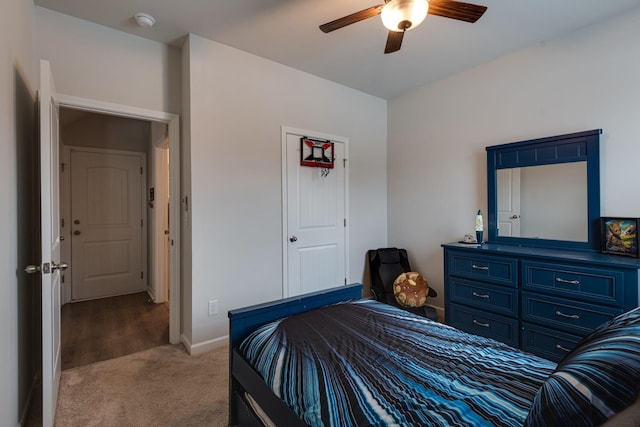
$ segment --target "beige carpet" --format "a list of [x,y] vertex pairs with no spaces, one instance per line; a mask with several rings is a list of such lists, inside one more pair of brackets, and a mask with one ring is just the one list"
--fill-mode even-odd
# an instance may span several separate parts
[[94,426],[185,426],[227,426],[228,420],[228,348],[224,347],[201,355],[189,356],[182,346],[165,345],[126,356],[64,371],[62,375],[55,422],[55,427]]

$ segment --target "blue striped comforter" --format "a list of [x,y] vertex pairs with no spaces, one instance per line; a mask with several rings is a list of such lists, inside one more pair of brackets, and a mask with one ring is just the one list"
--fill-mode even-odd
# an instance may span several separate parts
[[556,365],[544,359],[527,354],[496,341],[468,334],[376,301],[362,300],[331,306],[296,315],[265,325],[254,332],[241,344],[241,351],[277,396],[293,409],[308,425],[315,426],[522,426],[536,393]]

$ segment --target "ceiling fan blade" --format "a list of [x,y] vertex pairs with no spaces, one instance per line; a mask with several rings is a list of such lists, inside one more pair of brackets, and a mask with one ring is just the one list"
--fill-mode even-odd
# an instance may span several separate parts
[[381,9],[385,5],[381,4],[346,16],[324,24],[320,25],[319,28],[325,33],[327,33],[344,27],[363,20],[369,18],[379,15],[381,13]]
[[384,53],[386,54],[395,52],[400,50],[405,32],[403,31],[389,31]]
[[429,5],[428,14],[474,23],[482,16],[487,9],[487,7],[473,4],[449,0],[430,0]]

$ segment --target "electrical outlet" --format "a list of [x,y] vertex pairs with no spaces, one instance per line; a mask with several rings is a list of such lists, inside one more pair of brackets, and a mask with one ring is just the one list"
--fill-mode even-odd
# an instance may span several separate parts
[[218,300],[210,300],[208,303],[208,312],[209,316],[218,314]]

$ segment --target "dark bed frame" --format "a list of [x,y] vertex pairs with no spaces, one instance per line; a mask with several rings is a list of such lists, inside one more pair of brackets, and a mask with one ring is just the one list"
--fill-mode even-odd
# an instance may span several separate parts
[[246,362],[237,349],[243,339],[260,326],[275,320],[295,314],[308,311],[336,303],[362,298],[362,284],[352,284],[322,291],[229,311],[229,417],[229,426],[259,426],[263,425],[244,397],[247,392],[277,426],[307,426],[282,400],[280,400],[270,389],[255,370]]

